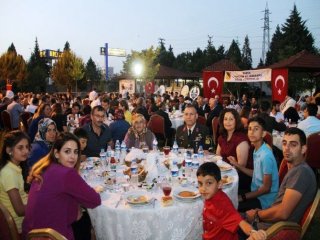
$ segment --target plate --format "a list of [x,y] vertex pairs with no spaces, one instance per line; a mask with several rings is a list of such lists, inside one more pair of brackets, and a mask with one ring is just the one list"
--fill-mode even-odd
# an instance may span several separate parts
[[127,202],[128,203],[132,205],[144,205],[149,204],[151,199],[147,192],[141,191],[137,191],[133,192],[128,192],[125,197],[125,198]]
[[234,182],[234,178],[231,176],[223,176],[221,180],[222,180],[222,187],[225,187],[233,183]]
[[223,172],[229,171],[233,169],[233,167],[229,165],[219,165],[220,171]]
[[175,190],[173,194],[178,200],[183,200],[192,201],[200,197],[201,196],[197,189],[193,188],[180,188],[176,190]]
[[100,160],[100,158],[98,157],[89,157],[88,156],[87,161],[92,162],[90,161],[95,162],[101,161]]

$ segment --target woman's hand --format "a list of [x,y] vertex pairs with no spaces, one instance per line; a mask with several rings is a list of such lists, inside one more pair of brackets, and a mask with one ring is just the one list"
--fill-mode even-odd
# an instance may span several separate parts
[[228,156],[227,159],[229,160],[230,164],[236,167],[237,169],[239,166],[239,165],[235,157],[231,156]]
[[263,230],[259,230],[257,231],[252,231],[250,234],[249,238],[246,240],[265,240],[267,237],[267,233]]

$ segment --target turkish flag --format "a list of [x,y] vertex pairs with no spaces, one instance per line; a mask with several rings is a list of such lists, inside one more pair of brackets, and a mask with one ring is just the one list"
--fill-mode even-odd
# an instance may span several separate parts
[[223,88],[223,83],[224,75],[222,71],[203,71],[203,83],[204,93],[204,97],[208,99],[217,95],[221,96]]
[[145,92],[148,94],[153,94],[155,90],[155,86],[153,81],[152,83],[151,81],[147,83],[146,82],[145,88]]
[[277,100],[281,102],[283,102],[284,101],[287,94],[288,86],[288,69],[272,69],[271,85],[272,87],[272,99],[273,101]]

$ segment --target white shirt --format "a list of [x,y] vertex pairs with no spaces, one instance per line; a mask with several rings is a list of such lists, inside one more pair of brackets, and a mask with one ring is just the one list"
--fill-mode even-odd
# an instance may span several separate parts
[[320,132],[320,120],[316,118],[318,117],[313,116],[309,116],[304,120],[299,123],[297,127],[305,132],[305,133],[307,137],[311,134],[313,133]]
[[278,123],[279,122],[284,121],[284,115],[280,112],[276,112],[275,116],[272,112],[270,112],[270,116],[274,117]]
[[[284,105],[282,110],[280,111],[284,114],[286,110],[290,107],[291,107],[295,108],[296,102],[293,98],[289,97],[289,99],[287,99],[283,102],[285,102],[285,105]],[[281,103],[280,107],[281,109],[281,105],[282,105]]]
[[89,97],[90,101],[94,101],[98,96],[97,92],[93,90],[94,91],[92,91],[89,93]]

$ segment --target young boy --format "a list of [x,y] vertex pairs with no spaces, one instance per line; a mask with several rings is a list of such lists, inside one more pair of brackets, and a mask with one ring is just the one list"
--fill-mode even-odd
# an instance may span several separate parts
[[80,143],[81,157],[81,161],[85,161],[86,160],[86,156],[82,154],[87,145],[88,137],[88,135],[86,131],[82,128],[76,128],[74,131],[74,136],[75,134],[78,138]]
[[238,211],[243,212],[247,211],[247,210],[259,208],[260,209],[265,209],[271,206],[275,200],[278,192],[279,186],[279,182],[277,164],[272,151],[270,147],[265,143],[263,139],[266,134],[265,126],[265,122],[262,118],[258,117],[253,118],[249,119],[248,126],[248,137],[251,143],[254,147],[253,157],[254,163],[254,170],[247,169],[235,163],[234,164],[239,170],[251,176],[252,176],[251,188],[251,192],[246,193],[242,193],[239,197],[239,204]]
[[221,178],[221,173],[219,168],[214,162],[208,162],[201,165],[197,171],[197,177],[200,192],[205,201],[204,203],[203,216],[203,239],[206,240],[220,239],[229,240],[234,240],[238,239],[237,231],[240,227],[243,232],[251,238],[248,239],[266,239],[266,235],[264,231],[257,231],[253,230],[252,226],[243,219],[234,207],[230,199],[221,189],[222,185]]

